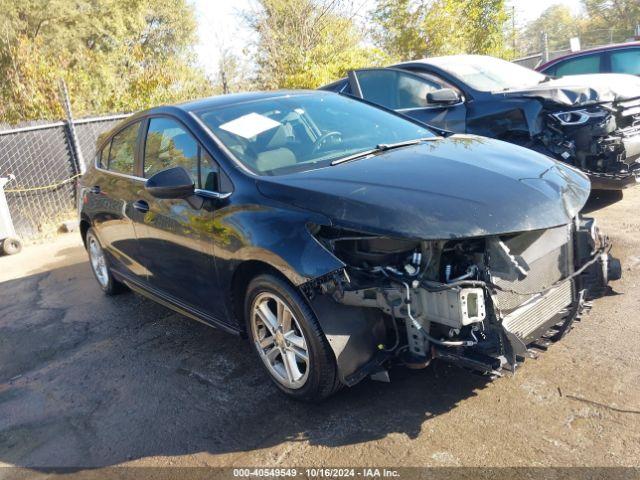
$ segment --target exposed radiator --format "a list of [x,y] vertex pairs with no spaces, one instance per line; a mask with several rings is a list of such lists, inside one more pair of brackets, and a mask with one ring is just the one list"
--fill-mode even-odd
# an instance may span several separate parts
[[503,328],[515,334],[527,343],[534,340],[543,333],[538,330],[544,327],[551,327],[547,323],[551,322],[562,310],[571,305],[573,298],[573,280],[568,280],[553,289],[532,299],[524,305],[504,317],[503,322]]
[[492,273],[492,281],[498,286],[511,291],[498,291],[496,295],[497,305],[503,315],[507,315],[536,296],[536,293],[543,291],[563,278],[567,277],[571,271],[571,259],[570,230],[568,226],[561,226],[543,231],[529,232],[507,239],[503,240],[512,254],[521,258],[527,263],[528,267],[527,275],[523,278],[516,277],[515,272],[511,267],[493,256],[490,265]]

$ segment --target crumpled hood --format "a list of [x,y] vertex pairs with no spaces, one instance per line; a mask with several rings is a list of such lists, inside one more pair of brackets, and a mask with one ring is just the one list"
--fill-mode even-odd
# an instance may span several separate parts
[[570,107],[583,106],[600,103],[606,103],[627,100],[640,97],[640,78],[634,75],[616,74],[589,74],[581,75],[567,76],[545,82],[530,88],[506,91],[502,93],[507,96],[540,98]]
[[385,235],[424,239],[449,239],[510,233],[547,228],[569,223],[586,202],[590,189],[590,183],[586,176],[570,167],[524,148],[496,140],[466,135],[455,135],[444,139],[438,139],[330,167],[274,177],[261,177],[257,183],[259,191],[267,197],[293,206],[323,214],[336,226]]

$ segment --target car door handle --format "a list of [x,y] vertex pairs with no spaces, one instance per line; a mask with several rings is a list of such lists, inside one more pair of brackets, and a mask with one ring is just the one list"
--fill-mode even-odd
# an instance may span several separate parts
[[100,186],[97,185],[89,188],[89,192],[95,194],[100,194],[101,192]]
[[149,206],[147,202],[143,200],[139,200],[133,203],[133,208],[141,212],[145,213],[149,211]]

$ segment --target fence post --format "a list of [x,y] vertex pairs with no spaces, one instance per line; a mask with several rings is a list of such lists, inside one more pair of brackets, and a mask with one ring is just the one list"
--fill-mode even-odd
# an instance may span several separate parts
[[76,165],[75,164],[76,173],[80,174],[84,174],[86,170],[86,165],[81,151],[76,132],[66,83],[64,79],[60,79],[60,91],[62,103],[64,108],[66,117],[67,129],[70,139],[72,154],[75,159]]
[[542,58],[543,63],[545,63],[549,61],[549,51],[548,40],[548,36],[546,32],[542,32],[541,35]]

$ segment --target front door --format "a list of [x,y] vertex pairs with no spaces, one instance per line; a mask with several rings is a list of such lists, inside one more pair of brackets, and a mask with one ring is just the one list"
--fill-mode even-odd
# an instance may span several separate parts
[[[222,320],[226,317],[215,270],[213,239],[214,219],[214,206],[212,202],[200,199],[157,199],[142,188],[136,205],[145,212],[140,224],[135,225],[143,261],[148,271],[147,283],[152,289],[176,303],[197,311],[205,317],[209,316],[216,320]],[[206,178],[207,165],[200,165],[202,150],[198,143],[181,123],[170,117],[153,117],[149,120],[143,152],[143,174],[146,179],[164,169],[179,166],[185,168],[190,174],[197,189],[201,186],[200,177]]]
[[431,126],[459,133],[464,133],[466,128],[466,108],[462,100],[454,104],[437,104],[429,101],[427,95],[431,92],[445,88],[453,88],[433,76],[421,75],[393,68],[381,68],[379,69],[365,69],[352,72],[349,77],[349,89],[352,95],[359,96],[368,101],[398,112]]

